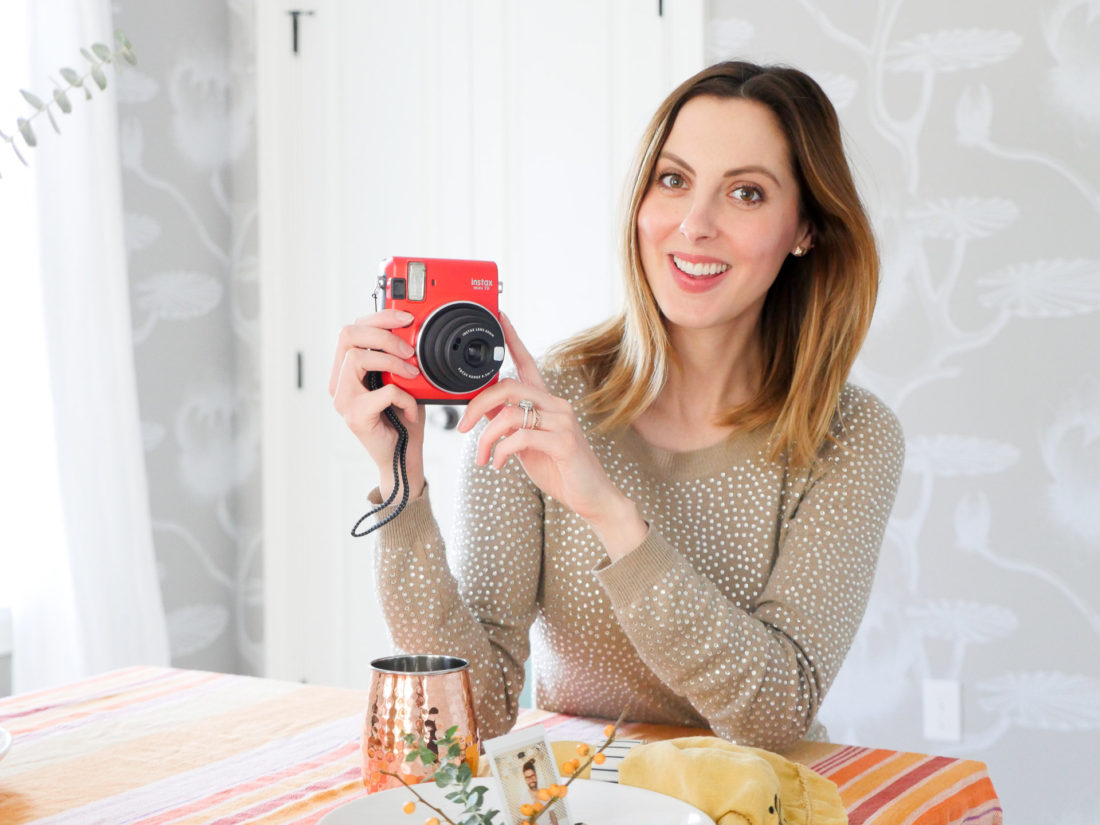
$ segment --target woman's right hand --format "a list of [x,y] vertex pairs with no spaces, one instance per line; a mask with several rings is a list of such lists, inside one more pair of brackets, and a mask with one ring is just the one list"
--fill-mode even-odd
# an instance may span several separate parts
[[414,354],[413,348],[390,330],[407,326],[414,319],[410,313],[393,309],[386,309],[358,320],[342,329],[339,335],[329,387],[334,406],[349,428],[364,446],[378,468],[380,493],[385,500],[396,485],[393,460],[398,434],[383,413],[392,405],[397,408],[409,432],[409,441],[406,459],[410,500],[419,496],[424,488],[423,457],[424,410],[412,395],[393,384],[385,384],[377,390],[369,390],[365,384],[368,372],[388,372],[412,378],[419,374],[418,368],[407,360]]

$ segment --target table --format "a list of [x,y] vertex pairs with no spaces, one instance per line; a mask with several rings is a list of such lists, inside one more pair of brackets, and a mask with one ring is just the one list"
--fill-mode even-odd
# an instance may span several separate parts
[[[62,687],[0,699],[0,724],[16,737],[11,750],[0,762],[0,825],[259,825],[311,825],[333,808],[362,794],[359,744],[366,692],[242,676],[165,668],[137,667],[116,671]],[[873,823],[1001,825],[1001,808],[984,764],[975,761],[824,743],[801,743],[787,755],[837,782],[852,824]],[[552,740],[601,741],[605,722],[530,710],[522,712],[516,727],[545,724]],[[699,733],[692,729],[626,723],[621,736],[649,741]]]

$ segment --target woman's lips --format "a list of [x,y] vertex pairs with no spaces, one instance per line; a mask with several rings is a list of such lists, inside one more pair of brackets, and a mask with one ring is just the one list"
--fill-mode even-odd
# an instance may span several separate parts
[[707,291],[721,281],[723,276],[730,268],[729,264],[713,259],[704,258],[697,256],[684,256],[671,253],[668,257],[670,271],[677,285],[686,291],[699,292]]

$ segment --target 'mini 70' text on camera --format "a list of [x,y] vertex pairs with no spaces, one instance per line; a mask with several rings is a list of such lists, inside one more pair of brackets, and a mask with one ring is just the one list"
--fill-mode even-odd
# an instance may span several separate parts
[[381,262],[376,300],[381,297],[381,308],[393,308],[406,311],[415,316],[412,324],[392,331],[413,347],[420,374],[415,379],[383,372],[382,383],[398,385],[423,403],[458,404],[467,402],[485,387],[495,382],[505,355],[504,335],[499,320],[498,297],[500,286],[496,263],[468,260],[390,257]]

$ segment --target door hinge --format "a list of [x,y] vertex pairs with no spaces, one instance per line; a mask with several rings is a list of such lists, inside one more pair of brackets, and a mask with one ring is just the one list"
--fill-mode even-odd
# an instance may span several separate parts
[[300,350],[296,354],[296,379],[297,389],[302,390],[304,383],[304,379],[303,372],[304,374],[303,354]]
[[288,13],[291,17],[292,21],[292,50],[294,54],[299,54],[299,19],[301,15],[312,16],[316,13],[312,10],[289,10]]

